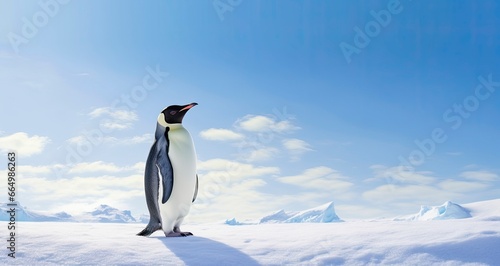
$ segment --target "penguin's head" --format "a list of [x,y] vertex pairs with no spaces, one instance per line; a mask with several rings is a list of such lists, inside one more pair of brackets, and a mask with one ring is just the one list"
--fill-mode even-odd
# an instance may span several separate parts
[[158,123],[164,127],[168,127],[169,124],[181,124],[184,117],[188,110],[197,105],[199,105],[196,103],[189,103],[191,104],[183,105],[172,105],[164,109],[160,114],[158,118]]

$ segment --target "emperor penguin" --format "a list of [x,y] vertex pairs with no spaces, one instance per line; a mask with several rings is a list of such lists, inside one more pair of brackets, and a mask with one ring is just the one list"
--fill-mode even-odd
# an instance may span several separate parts
[[146,200],[151,219],[146,227],[136,235],[147,236],[158,230],[162,229],[166,237],[189,236],[193,233],[180,231],[180,226],[190,209],[192,203],[196,199],[198,191],[198,178],[196,168],[196,155],[193,141],[190,134],[182,125],[182,121],[188,110],[197,105],[197,103],[192,103],[185,105],[172,105],[164,109],[158,116],[154,143],[151,148],[146,162],[144,180]]

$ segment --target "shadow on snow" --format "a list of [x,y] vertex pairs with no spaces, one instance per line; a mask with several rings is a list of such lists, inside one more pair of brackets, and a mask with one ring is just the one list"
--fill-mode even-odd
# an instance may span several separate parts
[[166,238],[163,236],[153,237],[150,238],[157,238],[171,251],[187,265],[260,265],[259,263],[248,255],[242,252],[237,249],[220,242],[205,238],[196,236],[182,237]]

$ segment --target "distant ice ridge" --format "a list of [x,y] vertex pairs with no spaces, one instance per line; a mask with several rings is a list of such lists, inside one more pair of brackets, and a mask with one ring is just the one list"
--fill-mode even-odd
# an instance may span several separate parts
[[99,205],[94,211],[85,213],[76,217],[78,221],[92,222],[111,223],[132,223],[137,222],[135,218],[130,214],[132,213],[128,210],[124,210],[122,211],[107,205]]
[[225,224],[230,225],[250,225],[255,224],[257,223],[251,222],[240,222],[235,219],[237,218],[233,218],[231,219],[229,221],[229,219],[225,221]]
[[[16,220],[21,221],[50,222],[90,222],[113,223],[134,223],[138,221],[132,216],[130,211],[126,210],[119,210],[107,205],[101,205],[91,212],[86,212],[79,215],[72,216],[66,212],[52,213],[29,210],[18,203],[15,211],[16,215]],[[10,213],[7,212],[13,207],[7,205],[7,203],[0,203],[0,220],[7,221],[10,219]]]
[[277,211],[277,212],[267,216],[263,217],[260,221],[260,223],[282,223],[289,219],[299,213],[297,212],[286,212],[283,210],[282,210]]
[[[29,210],[25,207],[24,207],[19,203],[17,203],[17,207],[15,207],[15,216],[17,221],[41,221],[45,222],[50,221],[72,221],[72,216],[64,212],[54,213],[50,213],[33,211]],[[4,221],[8,221],[10,218],[10,213],[7,211],[11,210],[12,206],[8,206],[7,203],[0,203],[0,220]]]
[[398,217],[393,220],[400,221],[421,221],[436,220],[457,219],[461,219],[468,218],[472,217],[469,210],[457,204],[450,201],[446,201],[443,205],[437,206],[421,206],[419,213],[413,215],[402,217]]
[[321,223],[344,222],[337,215],[334,209],[334,202],[329,203],[325,204],[312,209],[307,210],[300,212],[284,221],[287,223],[304,223],[306,222]]
[[334,208],[334,202],[330,202],[323,205],[310,209],[298,212],[288,212],[281,210],[275,213],[268,216],[264,217],[260,220],[260,223],[321,223],[344,222],[336,215]]

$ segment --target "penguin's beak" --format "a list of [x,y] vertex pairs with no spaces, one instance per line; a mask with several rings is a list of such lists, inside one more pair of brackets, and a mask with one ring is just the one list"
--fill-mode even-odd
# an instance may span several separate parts
[[186,106],[179,111],[179,112],[186,111],[199,104],[197,103],[193,103],[186,105]]

